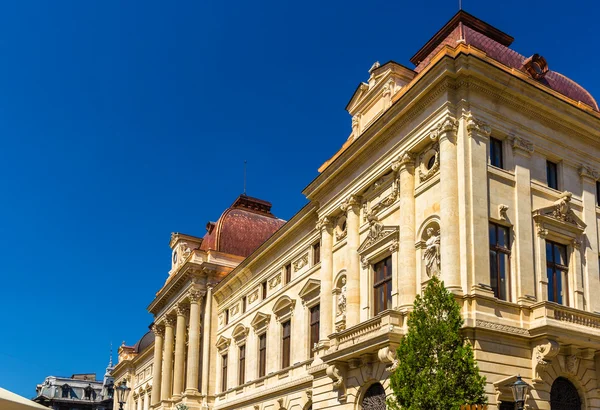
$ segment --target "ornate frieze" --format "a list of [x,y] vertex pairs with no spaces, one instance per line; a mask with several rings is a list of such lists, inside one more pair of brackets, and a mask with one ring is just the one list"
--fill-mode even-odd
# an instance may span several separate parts
[[516,327],[497,323],[476,319],[476,326],[478,327],[509,333],[526,336],[529,336],[529,331],[525,329]]
[[268,281],[269,285],[269,289],[273,289],[274,288],[281,283],[281,274],[278,274],[272,278]]
[[258,298],[259,290],[257,289],[249,295],[248,300],[249,303],[254,303]]
[[293,263],[294,271],[296,272],[298,271],[308,264],[308,253],[305,254]]

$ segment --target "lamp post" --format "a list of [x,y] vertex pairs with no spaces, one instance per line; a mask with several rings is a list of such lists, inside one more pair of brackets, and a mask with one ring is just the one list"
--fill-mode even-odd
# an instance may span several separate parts
[[119,410],[123,410],[123,405],[127,400],[128,397],[131,390],[126,384],[126,380],[123,380],[119,386],[115,389],[117,394],[117,398],[119,405]]
[[524,405],[528,391],[529,391],[530,387],[526,382],[522,381],[521,377],[519,374],[516,381],[510,386],[512,390],[514,400],[517,406],[517,410],[524,410]]

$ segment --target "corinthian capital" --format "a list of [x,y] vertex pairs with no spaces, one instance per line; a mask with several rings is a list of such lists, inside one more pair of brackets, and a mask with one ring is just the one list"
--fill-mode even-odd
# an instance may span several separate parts
[[188,292],[187,297],[191,304],[192,303],[197,303],[201,301],[205,294],[205,292],[194,289],[193,289]]
[[348,197],[348,198],[340,207],[343,212],[347,212],[349,210],[353,209],[354,211],[358,210],[358,209],[362,203],[362,199],[359,195],[353,194]]
[[156,324],[154,324],[151,329],[155,336],[160,336],[160,337],[164,336],[164,327]]
[[436,141],[444,137],[448,138],[452,141],[454,141],[454,137],[458,130],[458,122],[454,117],[447,116],[441,123],[430,132],[430,140]]
[[175,324],[175,318],[172,316],[165,316],[163,320],[163,323],[165,327],[173,327]]
[[179,304],[175,309],[177,316],[187,316],[187,315],[189,312],[189,306]]
[[475,119],[471,113],[469,113],[466,118],[466,128],[470,136],[471,135],[476,132],[480,136],[488,137],[491,133],[491,129],[488,124],[480,120]]
[[319,232],[320,231],[323,229],[327,229],[332,227],[332,222],[330,218],[326,216],[318,220],[316,224],[316,228]]

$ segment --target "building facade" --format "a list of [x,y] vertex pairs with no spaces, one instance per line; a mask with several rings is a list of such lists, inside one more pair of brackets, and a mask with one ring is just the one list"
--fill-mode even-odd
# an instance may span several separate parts
[[417,295],[432,276],[439,276],[459,301],[465,321],[464,330],[486,382],[486,391],[491,407],[514,408],[509,386],[519,373],[532,386],[527,405],[539,409],[600,409],[600,298],[598,230],[600,207],[600,114],[594,98],[577,83],[549,69],[545,58],[535,54],[528,58],[511,49],[512,37],[461,10],[412,57],[413,70],[393,62],[372,65],[367,82],[360,84],[346,108],[352,116],[352,133],[339,151],[320,168],[320,175],[302,191],[310,202],[286,224],[271,215],[269,203],[243,196],[214,223],[209,223],[204,238],[178,234],[172,235],[173,266],[165,283],[148,309],[155,316],[154,331],[151,408],[276,409],[385,409],[385,396],[390,394],[389,377],[397,362],[395,350],[407,329],[407,316]]
[[46,378],[42,384],[37,385],[36,390],[36,396],[33,401],[54,410],[111,410],[113,406],[114,385],[111,373],[113,369],[112,360],[107,369],[103,380],[96,380],[96,373],[75,374],[70,377],[62,377],[50,376]]

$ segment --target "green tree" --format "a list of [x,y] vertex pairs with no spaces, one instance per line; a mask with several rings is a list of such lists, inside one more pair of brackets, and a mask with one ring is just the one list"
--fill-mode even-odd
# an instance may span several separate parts
[[391,399],[388,404],[392,408],[407,410],[449,410],[459,409],[461,404],[484,404],[487,400],[484,393],[485,377],[481,376],[473,355],[473,351],[470,344],[466,342],[460,331],[463,324],[459,306],[452,293],[435,276],[427,285],[422,297],[417,296],[411,313],[408,320],[409,332],[402,340],[397,352],[398,366],[390,377],[391,386],[394,392],[395,399]]

